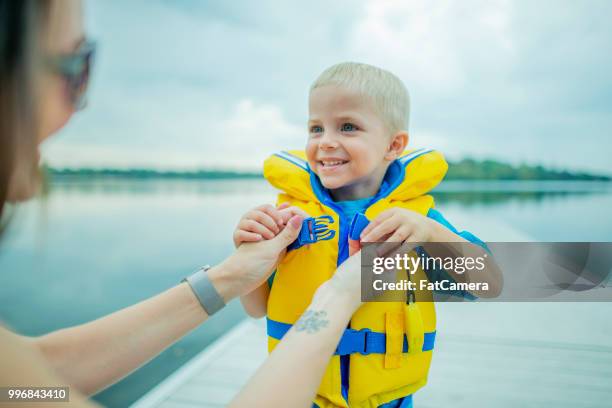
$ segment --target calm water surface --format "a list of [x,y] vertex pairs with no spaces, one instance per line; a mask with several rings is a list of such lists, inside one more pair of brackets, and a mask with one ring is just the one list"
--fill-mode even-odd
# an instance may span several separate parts
[[[37,335],[60,328],[85,322],[147,298],[175,284],[200,265],[218,262],[232,250],[231,235],[237,220],[250,207],[274,200],[274,191],[261,180],[237,180],[233,181],[171,181],[55,182],[46,199],[28,203],[16,208],[9,230],[0,247],[0,320],[24,334]],[[437,207],[458,227],[490,240],[504,240],[500,232],[487,228],[487,220],[503,222],[533,240],[552,241],[612,241],[612,189],[609,183],[546,183],[504,182],[484,183],[446,182],[436,190]],[[234,302],[216,316],[138,371],[96,396],[97,400],[108,406],[126,406],[162,380],[238,322],[245,316],[238,302]],[[449,318],[445,323],[448,332],[461,333],[465,326]],[[600,339],[609,338],[612,328],[604,328]],[[597,311],[609,317],[610,306]],[[539,327],[547,323],[536,319],[531,324]],[[490,326],[491,322],[485,319],[481,331]],[[545,305],[552,310],[560,310],[558,305]],[[498,334],[504,331],[501,322]]]

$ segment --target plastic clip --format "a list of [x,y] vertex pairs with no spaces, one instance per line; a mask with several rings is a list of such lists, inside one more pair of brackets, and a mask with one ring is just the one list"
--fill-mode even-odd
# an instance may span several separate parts
[[335,231],[329,228],[329,225],[335,223],[332,217],[328,215],[323,215],[318,217],[312,217],[304,219],[301,230],[298,236],[297,240],[300,246],[313,243],[320,241],[332,239],[335,235]]

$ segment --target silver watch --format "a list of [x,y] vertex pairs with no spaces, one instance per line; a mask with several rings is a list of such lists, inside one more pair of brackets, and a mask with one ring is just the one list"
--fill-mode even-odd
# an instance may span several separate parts
[[210,317],[211,316],[224,307],[225,303],[223,299],[210,280],[207,272],[211,267],[209,264],[200,268],[191,275],[183,279],[182,282],[187,282],[191,288],[201,305]]

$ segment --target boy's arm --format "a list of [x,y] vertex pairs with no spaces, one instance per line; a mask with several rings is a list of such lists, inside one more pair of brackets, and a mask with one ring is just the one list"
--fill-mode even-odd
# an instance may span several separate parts
[[478,282],[487,283],[489,288],[485,291],[481,290],[470,291],[472,295],[479,297],[495,297],[500,294],[503,283],[503,277],[501,271],[494,260],[489,254],[485,243],[468,233],[460,233],[437,211],[431,210],[427,216],[402,208],[393,208],[383,212],[364,229],[361,235],[361,242],[378,242],[401,243],[405,242],[418,243],[463,243],[468,244],[459,246],[461,250],[457,251],[458,245],[451,249],[449,245],[426,245],[426,250],[429,256],[444,258],[450,257],[455,258],[459,256],[467,258],[482,258],[485,266],[482,271],[470,271],[460,274],[451,271],[447,271],[456,282]]
[[428,242],[437,243],[464,243],[469,245],[460,245],[461,251],[456,251],[457,247],[449,245],[426,245],[426,249],[428,254],[433,257],[447,258],[449,257],[454,258],[458,256],[474,259],[479,258],[483,261],[485,267],[481,270],[473,270],[469,269],[460,274],[451,269],[447,271],[456,282],[477,282],[488,283],[488,290],[484,291],[480,290],[470,291],[474,296],[486,298],[496,297],[500,294],[503,286],[503,276],[501,271],[493,258],[488,251],[486,244],[472,235],[468,233],[468,237],[473,239],[467,239],[455,229],[449,227],[433,218],[428,218],[429,226],[430,230]]
[[267,282],[264,283],[251,292],[247,294],[240,297],[240,300],[244,308],[248,315],[254,318],[260,318],[266,316],[267,312],[267,304],[269,293],[269,287]]

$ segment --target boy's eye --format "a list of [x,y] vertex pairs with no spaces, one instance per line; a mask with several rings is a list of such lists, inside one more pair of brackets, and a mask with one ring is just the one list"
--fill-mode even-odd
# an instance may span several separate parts
[[323,128],[321,126],[317,125],[314,125],[310,127],[310,133],[319,133],[323,132]]
[[345,123],[341,125],[341,129],[340,130],[344,132],[350,132],[358,130],[358,127],[355,125],[351,123]]

